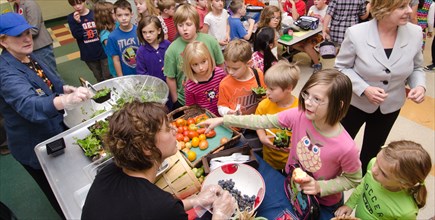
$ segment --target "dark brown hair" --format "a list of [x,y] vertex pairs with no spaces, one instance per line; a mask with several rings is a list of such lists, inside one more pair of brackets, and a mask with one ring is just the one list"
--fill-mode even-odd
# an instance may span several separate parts
[[120,167],[135,171],[148,169],[152,167],[156,161],[160,163],[163,155],[156,145],[156,135],[161,130],[163,125],[170,126],[168,120],[165,106],[159,103],[151,102],[142,103],[138,101],[134,101],[123,105],[125,106],[109,117],[109,130],[103,141],[105,148],[113,155],[115,163]]
[[130,11],[131,12],[132,12],[132,8],[130,3],[126,0],[119,0],[114,3],[114,12],[116,13],[118,8],[126,10],[124,9],[126,9]]
[[137,29],[137,35],[140,43],[144,44],[148,42],[144,39],[142,32],[142,29],[150,24],[152,24],[157,28],[155,29],[160,29],[160,33],[158,36],[158,41],[159,43],[163,41],[164,39],[164,34],[160,20],[155,16],[146,16],[142,18],[141,18],[138,24]]
[[68,0],[68,3],[72,6],[74,6],[78,4],[84,3],[87,1],[85,0]]
[[324,69],[312,75],[311,76],[301,90],[299,97],[299,102],[298,106],[301,110],[305,111],[305,100],[302,96],[302,93],[307,91],[310,88],[317,85],[324,85],[329,86],[327,97],[329,98],[327,110],[326,123],[332,126],[333,125],[340,122],[346,114],[350,105],[352,94],[352,84],[349,78],[336,69]]

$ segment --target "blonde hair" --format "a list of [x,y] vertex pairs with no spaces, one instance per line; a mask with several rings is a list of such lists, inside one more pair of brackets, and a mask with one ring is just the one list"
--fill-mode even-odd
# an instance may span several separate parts
[[311,75],[311,76],[301,90],[299,97],[299,104],[298,106],[300,110],[305,111],[305,100],[302,96],[302,93],[313,87],[317,85],[325,85],[329,87],[326,95],[329,100],[327,104],[327,113],[325,121],[329,125],[334,125],[342,120],[346,114],[350,105],[352,94],[352,84],[349,78],[345,75],[339,71],[335,69],[325,69],[316,73]]
[[409,0],[391,0],[387,1],[383,0],[371,0],[370,4],[371,4],[370,10],[372,17],[376,19],[376,20],[380,20],[382,19],[396,9],[400,7],[409,3]]
[[419,208],[425,207],[427,195],[427,190],[424,182],[432,168],[432,164],[430,156],[426,150],[419,144],[415,142],[407,140],[402,140],[400,141],[394,141],[385,146],[381,150],[381,154],[386,161],[391,165],[392,169],[391,171],[396,180],[402,184],[403,189],[407,190],[413,197]]
[[192,60],[197,59],[206,59],[209,63],[208,74],[211,74],[215,68],[215,62],[209,51],[207,45],[202,42],[197,41],[193,41],[186,46],[183,52],[183,71],[187,78],[191,80],[196,83],[198,83],[198,81],[195,76],[197,74],[193,72],[191,65]]
[[195,7],[195,6],[188,4],[181,4],[176,10],[174,14],[174,24],[178,30],[177,26],[182,23],[190,19],[195,25],[196,29],[196,31],[200,30],[200,26],[199,24],[200,18],[199,20],[199,15]]
[[[273,17],[275,12],[279,12],[279,13],[281,17],[281,12],[279,8],[277,6],[273,5],[269,5],[264,8],[261,13],[259,23],[258,21],[257,29],[259,30],[264,27],[269,27],[269,24]],[[282,19],[280,19],[278,25],[275,30],[278,31],[282,30],[281,29],[281,25]]]
[[224,51],[224,57],[225,61],[237,62],[239,61],[245,63],[246,63],[251,60],[252,54],[252,49],[250,43],[245,40],[241,39],[234,39],[229,42]]
[[154,0],[135,0],[141,3],[145,2],[147,8],[143,13],[139,14],[141,19],[148,15],[160,16],[160,11],[154,4]]
[[280,60],[274,65],[268,69],[265,75],[264,81],[267,87],[279,87],[284,90],[285,89],[291,88],[293,90],[296,86],[300,76],[300,69],[296,64],[292,63],[290,63],[286,60]]

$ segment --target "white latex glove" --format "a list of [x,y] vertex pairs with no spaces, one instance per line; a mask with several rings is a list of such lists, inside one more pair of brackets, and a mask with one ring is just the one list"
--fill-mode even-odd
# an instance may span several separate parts
[[61,96],[60,96],[62,104],[64,109],[69,110],[73,109],[75,107],[82,102],[87,100],[92,97],[92,93],[86,88],[82,87],[79,87],[73,92],[72,93]]
[[208,185],[201,189],[201,192],[198,194],[196,202],[196,205],[199,205],[203,207],[211,206],[217,197],[217,196],[221,194],[223,190],[219,185]]
[[237,206],[235,198],[227,191],[226,190],[222,190],[222,191],[215,201],[213,203],[213,215],[212,219],[230,219],[232,215],[233,215],[235,211]]
[[65,85],[63,86],[64,94],[69,94],[74,92],[78,89],[77,88],[69,85]]
[[222,193],[223,189],[218,185],[210,185],[204,187],[199,194],[192,198],[192,201],[193,207],[198,217],[202,217],[202,216],[206,211],[210,211],[213,203],[220,194]]

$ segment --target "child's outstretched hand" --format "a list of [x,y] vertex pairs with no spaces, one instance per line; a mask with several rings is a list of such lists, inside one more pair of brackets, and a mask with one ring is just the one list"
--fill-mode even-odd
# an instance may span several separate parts
[[335,211],[334,215],[337,217],[350,216],[352,213],[353,209],[345,205],[344,205],[340,207]]
[[206,134],[214,128],[218,126],[223,123],[223,118],[221,117],[217,117],[219,118],[210,118],[204,121],[197,124],[197,126],[205,126],[207,128],[205,132]]

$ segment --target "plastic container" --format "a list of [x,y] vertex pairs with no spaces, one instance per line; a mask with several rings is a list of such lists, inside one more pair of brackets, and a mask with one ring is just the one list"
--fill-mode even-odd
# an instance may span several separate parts
[[283,34],[280,38],[281,40],[289,42],[290,41],[293,39],[293,36],[287,34]]
[[134,75],[130,76],[126,76],[114,78],[93,85],[97,91],[104,88],[111,88],[111,98],[99,104],[91,100],[85,101],[79,106],[71,110],[66,110],[66,114],[64,117],[64,123],[70,128],[71,128],[104,112],[111,110],[114,103],[122,101],[120,99],[127,100],[131,98],[135,98],[145,102],[146,101],[155,101],[164,104],[168,99],[169,89],[166,83],[162,80],[156,77],[145,75]]

